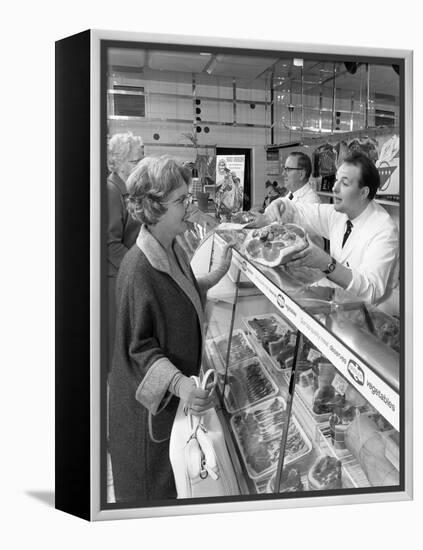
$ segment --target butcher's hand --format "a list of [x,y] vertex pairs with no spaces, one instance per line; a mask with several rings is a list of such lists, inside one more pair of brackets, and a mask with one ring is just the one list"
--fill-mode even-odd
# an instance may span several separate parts
[[249,223],[244,226],[246,229],[259,228],[263,227],[270,224],[271,223],[264,213],[254,212],[255,218],[252,222]]
[[302,266],[319,269],[324,272],[331,260],[331,257],[319,247],[312,243],[309,239],[305,247],[298,251],[286,265],[289,267],[298,267]]
[[278,222],[282,221],[282,217],[286,207],[285,206],[284,200],[280,199],[276,199],[270,203],[268,207],[265,209],[264,216],[268,219],[268,223],[277,221]]
[[193,379],[186,377],[184,377],[179,386],[179,397],[184,402],[190,413],[196,416],[203,414],[206,410],[210,409],[213,405],[210,389],[202,389],[197,387]]

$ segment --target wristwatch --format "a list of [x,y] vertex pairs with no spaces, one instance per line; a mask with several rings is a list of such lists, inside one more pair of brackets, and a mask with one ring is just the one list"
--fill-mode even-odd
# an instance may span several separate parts
[[332,256],[330,262],[325,270],[323,270],[323,273],[327,275],[331,274],[335,269],[336,267],[336,261]]

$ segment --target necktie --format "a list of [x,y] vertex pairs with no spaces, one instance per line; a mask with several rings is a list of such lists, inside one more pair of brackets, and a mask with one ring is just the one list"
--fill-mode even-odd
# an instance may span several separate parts
[[292,200],[294,197],[291,191],[288,196],[289,200]]
[[348,219],[346,223],[347,227],[343,237],[342,248],[343,248],[352,230],[353,225],[351,221],[349,220]]

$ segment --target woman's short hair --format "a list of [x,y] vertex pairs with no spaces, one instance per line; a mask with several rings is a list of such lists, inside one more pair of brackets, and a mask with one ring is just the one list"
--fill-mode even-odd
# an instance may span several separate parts
[[147,225],[155,225],[167,210],[166,204],[168,196],[176,189],[185,184],[189,186],[191,182],[191,171],[187,166],[171,157],[166,155],[157,157],[145,157],[137,166],[127,180],[127,186],[129,194],[127,207],[130,214],[133,218]]
[[108,169],[112,172],[118,171],[120,167],[129,157],[133,149],[137,146],[142,147],[143,143],[142,138],[133,134],[132,132],[127,132],[125,133],[121,133],[115,134],[109,138],[108,143],[107,161],[108,165]]
[[366,154],[355,150],[344,158],[343,163],[344,163],[360,167],[361,173],[359,184],[360,188],[367,187],[369,188],[368,199],[373,200],[380,186],[380,177],[379,172],[374,163]]

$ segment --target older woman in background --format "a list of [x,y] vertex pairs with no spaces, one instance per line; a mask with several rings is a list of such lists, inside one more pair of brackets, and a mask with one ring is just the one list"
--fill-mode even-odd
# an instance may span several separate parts
[[107,181],[108,211],[107,230],[107,250],[108,272],[109,307],[109,361],[112,360],[115,326],[115,290],[117,274],[123,257],[136,241],[141,223],[129,216],[126,206],[126,202],[128,195],[126,180],[137,164],[143,157],[143,146],[141,138],[129,132],[112,135],[108,143],[108,163],[109,175]]
[[188,207],[190,199],[191,170],[169,157],[144,158],[128,179],[129,199],[129,211],[142,225],[136,244],[126,255],[121,264],[117,282],[117,323],[115,351],[110,379],[110,447],[116,502],[155,500],[177,497],[169,456],[169,438],[179,399],[183,399],[194,415],[199,415],[212,405],[209,392],[195,387],[190,375],[198,375],[201,364],[205,292],[219,281],[229,268],[231,252],[228,248],[224,250],[218,269],[196,280],[184,252],[175,238],[187,229]]

